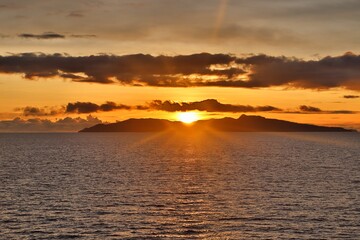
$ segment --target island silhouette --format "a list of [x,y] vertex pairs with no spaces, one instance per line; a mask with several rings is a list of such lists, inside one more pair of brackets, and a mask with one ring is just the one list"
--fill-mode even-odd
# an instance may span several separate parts
[[79,132],[158,132],[171,130],[180,131],[211,130],[227,132],[353,132],[354,130],[337,127],[332,127],[320,126],[309,124],[304,124],[281,120],[275,119],[271,119],[260,116],[250,116],[243,114],[237,119],[229,117],[218,119],[199,120],[190,124],[188,124],[178,121],[173,121],[161,119],[144,118],[138,119],[130,119],[114,123],[106,124],[98,124],[94,126],[80,130]]

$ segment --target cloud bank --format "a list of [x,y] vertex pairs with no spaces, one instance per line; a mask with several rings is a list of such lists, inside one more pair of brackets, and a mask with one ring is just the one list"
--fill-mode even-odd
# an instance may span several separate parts
[[142,110],[155,111],[178,112],[192,111],[219,112],[260,112],[277,111],[281,111],[281,109],[271,106],[256,106],[244,105],[224,104],[214,99],[207,99],[207,100],[191,102],[175,102],[167,100],[165,101],[158,100],[154,100],[143,105],[131,106],[130,105],[118,104],[114,102],[109,101],[103,104],[97,104],[90,102],[82,102],[68,103],[66,107],[66,113],[84,113],[105,112],[117,110]]
[[30,117],[56,116],[70,114],[84,114],[122,110],[156,111],[175,112],[198,111],[209,112],[238,113],[261,112],[288,113],[309,114],[311,113],[316,114],[352,114],[357,112],[346,110],[325,110],[315,107],[306,105],[302,105],[297,109],[291,111],[268,105],[260,106],[243,105],[233,104],[224,104],[215,99],[206,99],[206,100],[190,102],[176,102],[168,100],[164,101],[160,100],[154,100],[141,105],[129,105],[108,101],[102,104],[99,104],[91,102],[77,102],[69,103],[65,106],[57,107],[36,107],[28,106],[20,108],[16,108],[15,111],[21,111],[22,116]]
[[329,56],[318,60],[305,60],[283,56],[279,57],[264,55],[257,55],[242,57],[226,54],[218,54],[202,53],[189,55],[167,56],[156,56],[140,54],[119,56],[111,55],[96,55],[77,57],[60,54],[25,53],[8,56],[0,56],[0,73],[13,74],[22,74],[27,79],[60,77],[76,82],[82,82],[108,84],[119,84],[133,86],[180,87],[207,87],[262,88],[280,86],[286,88],[327,89],[338,87],[360,91],[360,55],[349,53],[334,57]]
[[207,99],[207,100],[192,102],[177,102],[167,101],[155,100],[149,103],[145,106],[141,106],[142,109],[150,109],[170,112],[183,111],[194,111],[192,110],[211,112],[260,112],[277,111],[281,111],[281,109],[276,107],[270,106],[259,106],[241,105],[225,104],[221,103],[215,99]]
[[86,119],[82,118],[74,118],[66,117],[55,121],[51,121],[47,119],[36,118],[25,120],[20,118],[16,118],[12,120],[6,120],[0,121],[0,132],[72,132],[81,130],[81,129],[102,123],[102,121],[95,117],[89,116]]

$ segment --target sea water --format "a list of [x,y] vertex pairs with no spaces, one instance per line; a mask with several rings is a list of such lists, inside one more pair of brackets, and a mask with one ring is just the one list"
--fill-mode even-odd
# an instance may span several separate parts
[[356,133],[209,133],[195,134],[143,133],[51,133],[45,134],[0,134],[0,239],[292,239],[360,239],[360,135]]

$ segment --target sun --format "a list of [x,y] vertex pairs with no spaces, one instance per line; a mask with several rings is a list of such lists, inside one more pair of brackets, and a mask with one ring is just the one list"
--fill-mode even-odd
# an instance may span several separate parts
[[199,118],[199,117],[197,113],[195,112],[182,112],[180,113],[179,113],[177,117],[178,117],[178,118],[181,122],[189,124],[194,122],[200,119]]

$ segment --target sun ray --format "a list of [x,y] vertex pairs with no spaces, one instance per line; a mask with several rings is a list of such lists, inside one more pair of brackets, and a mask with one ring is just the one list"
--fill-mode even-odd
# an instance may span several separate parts
[[214,27],[213,35],[213,39],[216,40],[220,29],[223,22],[224,18],[227,8],[227,4],[228,0],[220,0],[219,4],[218,11]]

